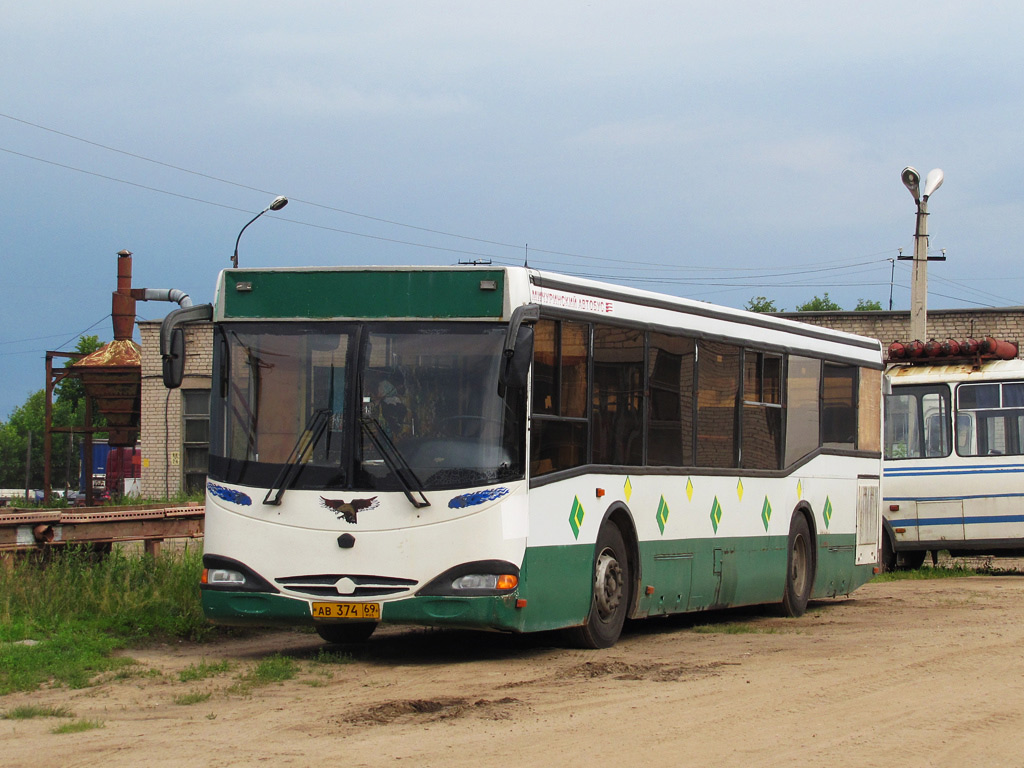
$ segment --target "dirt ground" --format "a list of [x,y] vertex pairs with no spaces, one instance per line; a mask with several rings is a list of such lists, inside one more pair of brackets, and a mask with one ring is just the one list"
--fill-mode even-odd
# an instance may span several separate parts
[[[495,634],[389,628],[354,650],[348,663],[316,660],[324,646],[316,635],[280,632],[201,645],[182,644],[132,652],[139,674],[80,690],[52,689],[0,697],[0,713],[24,704],[67,707],[76,718],[101,721],[103,728],[70,734],[52,734],[60,719],[0,720],[0,766],[204,766],[305,765],[528,766],[640,765],[799,766],[898,764],[904,766],[1024,766],[1024,575],[868,584],[846,599],[813,602],[804,618],[784,619],[765,608],[636,622],[612,650],[566,650],[551,636],[509,637]],[[276,652],[297,660],[300,673],[293,679],[237,692],[239,677]],[[191,666],[228,660],[231,669],[201,680],[181,683],[178,673]],[[210,697],[189,705],[185,696]]]

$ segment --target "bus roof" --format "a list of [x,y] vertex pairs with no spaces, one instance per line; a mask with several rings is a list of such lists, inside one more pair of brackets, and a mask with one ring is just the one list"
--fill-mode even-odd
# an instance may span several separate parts
[[698,337],[756,344],[759,348],[845,361],[880,369],[882,365],[881,343],[873,339],[770,315],[750,312],[669,295],[523,267],[468,265],[460,266],[395,266],[305,267],[258,269],[230,269],[220,272],[214,308],[215,320],[317,320],[416,319],[507,320],[518,306],[537,304],[551,314],[595,319],[614,324],[638,324],[650,329],[684,330]]

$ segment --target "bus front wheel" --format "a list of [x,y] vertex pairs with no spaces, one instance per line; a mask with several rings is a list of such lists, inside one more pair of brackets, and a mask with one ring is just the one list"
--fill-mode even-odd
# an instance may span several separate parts
[[609,523],[602,527],[596,542],[593,572],[591,605],[584,625],[570,629],[570,636],[575,645],[591,649],[608,648],[615,644],[621,633],[629,606],[631,576],[629,562],[623,537],[617,526]]
[[796,618],[805,613],[813,582],[813,552],[809,527],[804,515],[798,513],[792,518],[787,547],[787,566],[785,588],[782,604],[783,615]]

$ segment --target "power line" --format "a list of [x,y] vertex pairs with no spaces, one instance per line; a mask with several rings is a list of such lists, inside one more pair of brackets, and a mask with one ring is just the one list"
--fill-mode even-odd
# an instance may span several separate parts
[[[0,117],[111,152],[205,179],[247,190],[269,195],[274,193],[268,190],[205,173],[114,147],[4,113],[0,113]],[[390,225],[519,251],[522,246],[518,243],[513,244],[484,238],[460,234],[357,212],[291,196],[293,201],[330,211]],[[349,235],[461,254],[495,258],[491,254],[440,247],[312,224],[291,219],[275,217],[291,223],[323,229]],[[539,248],[530,248],[536,253],[602,262],[626,264],[632,271],[641,266],[661,270],[671,267],[659,262],[641,262],[629,259],[620,259]],[[251,211],[138,184],[42,159],[5,149],[4,151],[42,162],[159,192],[229,209],[247,212]],[[698,271],[719,272],[745,272],[760,274],[755,268],[695,266],[681,268]],[[775,269],[802,269],[802,265],[779,266]]]
[[[728,284],[697,277],[667,277],[664,272],[708,272],[718,274],[717,280],[773,279],[797,274],[804,275],[825,272],[836,272],[889,260],[862,261],[863,257],[851,257],[849,265],[833,261],[833,266],[809,269],[802,265],[781,266],[767,271],[744,267],[670,266],[661,263],[611,258],[542,248],[532,248],[533,253],[612,264],[624,264],[629,276],[605,275],[601,278],[630,282],[644,281],[633,276],[638,272],[659,271],[658,284],[667,282],[682,285],[723,286]],[[269,195],[271,191],[128,151],[4,113],[0,113],[0,117],[27,126],[123,156],[237,188]],[[506,260],[491,253],[440,246],[376,235],[287,218],[275,217],[284,222],[372,240],[466,256],[489,258],[500,263],[518,264],[518,255]],[[461,234],[371,215],[292,196],[294,201],[317,208],[394,226],[519,251],[521,245]],[[150,191],[229,210],[252,213],[246,209],[127,180],[0,147],[0,151],[45,164]],[[935,280],[948,283],[976,295],[1016,303],[1013,299],[967,287],[936,275]],[[736,287],[821,287],[817,284],[804,282],[756,284],[737,282]],[[559,266],[565,264],[555,259],[546,259],[543,263]],[[931,292],[940,297],[968,301],[960,297]],[[742,273],[732,277],[720,276],[726,272]],[[845,285],[876,285],[871,282]],[[876,256],[891,252],[887,250],[870,256]],[[968,302],[984,306],[992,306],[979,302]]]
[[[75,334],[51,351],[60,351],[61,348],[83,336],[98,325],[112,316],[108,313],[92,324],[83,330]],[[19,351],[0,352],[0,356],[4,356],[26,354],[37,354],[47,350],[23,350]],[[58,336],[51,336],[39,337],[17,341],[10,341],[0,342],[6,344],[10,344],[41,340],[49,338],[61,338],[67,334],[61,334]]]

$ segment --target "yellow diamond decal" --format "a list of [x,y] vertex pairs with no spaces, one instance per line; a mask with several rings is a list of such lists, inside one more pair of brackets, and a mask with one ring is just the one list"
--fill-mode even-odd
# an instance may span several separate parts
[[632,486],[629,477],[627,476],[624,486],[624,491],[627,503],[630,499],[632,491]]
[[686,486],[686,492],[688,501],[692,501],[693,492],[694,490],[693,485],[691,479],[688,478]]
[[742,480],[739,478],[737,486],[737,492],[739,500],[742,501],[743,493],[743,487]]

